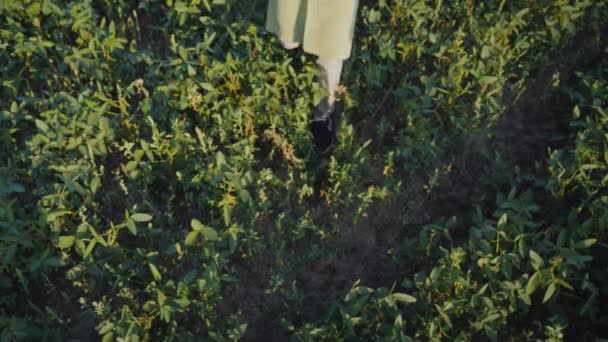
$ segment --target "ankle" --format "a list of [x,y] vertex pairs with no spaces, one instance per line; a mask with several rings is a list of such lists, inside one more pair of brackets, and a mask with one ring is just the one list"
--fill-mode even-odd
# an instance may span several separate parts
[[292,50],[298,48],[300,45],[300,43],[298,42],[285,41],[281,40],[281,43],[284,48],[288,50]]

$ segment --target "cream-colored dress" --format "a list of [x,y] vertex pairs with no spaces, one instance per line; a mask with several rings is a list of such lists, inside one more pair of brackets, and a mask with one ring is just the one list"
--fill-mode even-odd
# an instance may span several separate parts
[[269,0],[266,25],[267,30],[276,34],[284,42],[296,42],[302,44],[304,51],[318,56],[323,59],[340,60],[347,59],[350,55],[358,5],[358,0]]

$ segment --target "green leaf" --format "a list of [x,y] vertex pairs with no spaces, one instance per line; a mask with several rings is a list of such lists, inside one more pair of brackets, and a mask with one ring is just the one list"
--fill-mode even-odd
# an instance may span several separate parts
[[143,213],[135,213],[130,216],[131,219],[136,222],[147,222],[151,220],[152,220],[153,217],[151,215]]
[[106,117],[101,117],[99,120],[99,129],[106,134],[110,133],[111,129],[110,120]]
[[68,248],[72,246],[75,240],[75,237],[73,236],[60,236],[59,239],[58,243],[58,247],[62,249]]
[[43,121],[42,120],[36,119],[35,122],[36,127],[40,130],[44,132],[47,132],[49,129],[48,125]]
[[502,227],[507,224],[508,219],[508,215],[509,214],[506,213],[502,214],[498,221],[497,226],[498,228]]
[[200,221],[196,219],[192,219],[191,224],[192,229],[197,232],[198,232],[202,235],[208,240],[214,241],[218,239],[218,234],[213,228],[203,225]]
[[529,306],[531,305],[531,301],[530,296],[526,293],[522,291],[520,291],[518,296],[525,304]]
[[237,278],[233,276],[228,274],[223,274],[225,275],[222,275],[218,278],[222,281],[229,282],[235,283],[233,282],[238,282],[238,280]]
[[[116,34],[115,22],[112,20],[110,22],[108,30],[110,35],[113,36]],[[99,333],[102,334],[104,333]]]
[[579,269],[583,268],[585,263],[594,259],[591,255],[585,255],[578,253],[575,249],[569,248],[560,248],[560,255],[564,257],[566,261],[566,263],[574,266]]
[[136,161],[129,161],[125,167],[125,171],[128,172],[130,172],[136,169],[139,163]]
[[574,290],[573,285],[572,287],[569,283],[562,279],[556,279],[557,284],[570,290]]
[[196,70],[190,65],[187,66],[187,71],[189,76],[195,76],[196,74]]
[[495,329],[488,325],[484,325],[484,330],[486,334],[490,341],[494,342],[498,340],[497,335],[497,333]]
[[155,281],[161,281],[162,279],[161,275],[157,268],[154,264],[150,263],[148,263],[149,268]]
[[183,277],[182,281],[187,284],[191,283],[192,282],[196,279],[198,272],[195,270],[191,270]]
[[198,220],[196,219],[192,219],[191,222],[191,228],[195,231],[199,232],[203,229],[204,225]]
[[531,250],[530,249],[529,254],[530,258],[532,267],[537,271],[543,266],[544,262],[543,260],[535,251]]
[[183,61],[186,62],[189,60],[187,50],[180,46],[178,48],[178,54]]
[[573,246],[576,248],[588,248],[595,244],[597,241],[598,240],[594,238],[590,238],[588,239],[582,240],[578,242]]
[[581,115],[580,109],[578,105],[575,105],[573,109],[573,116],[575,119],[579,119]]
[[101,179],[99,176],[95,176],[97,177],[94,177],[92,181],[91,180],[90,188],[94,194],[95,193],[96,193],[99,188],[101,184]]
[[210,83],[204,82],[199,85],[204,89],[208,91],[212,91],[216,88]]
[[489,85],[495,83],[498,79],[498,77],[492,76],[485,76],[480,79],[480,83],[483,85]]
[[501,314],[499,313],[493,313],[484,318],[482,322],[485,323],[491,322],[496,320],[500,318],[501,316]]
[[166,296],[162,291],[158,290],[157,293],[157,301],[159,305],[159,306],[163,306],[163,305],[166,301],[167,297]]
[[109,332],[105,334],[102,339],[102,342],[111,342],[115,340],[114,338],[114,334],[113,332]]
[[525,8],[521,10],[515,15],[515,16],[519,18],[521,18],[526,15],[530,12],[530,9],[529,8]]
[[179,309],[183,310],[187,308],[190,304],[191,303],[190,300],[186,299],[176,299],[173,301],[179,308]]
[[190,231],[186,236],[185,240],[185,244],[186,246],[190,246],[194,244],[195,243],[199,233],[198,231]]
[[539,284],[539,272],[535,272],[530,278],[526,286],[526,294],[529,295],[533,294]]
[[82,276],[86,271],[86,268],[81,264],[80,264],[73,267],[66,272],[66,279],[71,280],[76,280]]
[[137,227],[133,219],[127,219],[127,227],[131,233],[135,236],[137,236]]
[[396,300],[401,302],[404,303],[414,303],[418,300],[416,298],[410,295],[402,293],[393,293],[391,296]]
[[489,47],[487,46],[483,46],[481,53],[481,58],[484,59],[488,58],[489,57],[491,52]]
[[552,283],[548,286],[543,299],[543,303],[546,303],[553,295],[556,289],[556,285],[553,283]]
[[393,334],[399,334],[402,332],[403,328],[403,321],[401,313],[400,315],[399,313],[396,317],[392,328]]
[[93,227],[89,225],[88,228],[89,228],[89,232],[92,234],[96,241],[105,247],[109,246],[107,244],[107,243],[103,237],[97,233],[97,232]]
[[149,159],[152,161],[154,161],[154,155],[150,149],[150,146],[148,142],[144,140],[141,140],[140,143],[148,159]]
[[107,322],[101,323],[103,324],[99,329],[99,331],[98,331],[100,335],[103,335],[113,330],[114,328],[114,324],[106,321]]
[[206,226],[204,226],[203,231],[202,229],[201,233],[205,238],[209,240],[214,241],[218,239],[218,234],[215,230],[210,227]]
[[54,221],[59,217],[64,216],[71,213],[70,211],[56,211],[58,212],[53,212],[47,215],[47,223],[50,223]]
[[82,258],[85,259],[86,259],[93,250],[97,243],[98,242],[94,239],[92,239],[87,246],[83,254]]
[[223,211],[223,214],[224,222],[227,228],[230,225],[231,221],[231,211],[229,206],[224,206],[222,207]]
[[601,168],[601,165],[597,164],[582,164],[579,169],[584,171],[593,170],[600,168]]

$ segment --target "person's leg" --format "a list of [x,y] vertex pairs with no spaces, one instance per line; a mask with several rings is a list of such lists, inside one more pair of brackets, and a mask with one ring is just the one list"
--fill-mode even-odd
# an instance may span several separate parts
[[350,56],[358,4],[358,0],[269,0],[266,27],[269,31],[277,34],[284,48],[293,49],[303,45],[304,51],[318,56],[319,75],[317,79],[321,87],[327,91],[327,96],[323,98],[317,107],[313,116],[312,129],[315,144],[320,151],[326,151],[332,146],[334,135],[334,128],[331,121],[331,116],[334,111],[336,99],[336,91],[340,81],[343,61]]
[[318,57],[317,62],[319,69],[319,74],[317,79],[321,87],[327,91],[328,95],[322,99],[315,109],[311,126],[314,142],[319,152],[324,153],[330,149],[333,143],[335,132],[334,124],[331,119],[336,105],[336,90],[339,85],[343,62],[341,59],[329,59]]
[[314,120],[327,120],[333,111],[335,106],[336,96],[336,90],[340,82],[341,73],[343,64],[343,61],[339,59],[328,59],[319,57],[317,60],[319,71],[318,81],[321,87],[327,91],[328,95],[322,99],[318,106],[314,116]]
[[284,49],[285,48],[287,50],[292,50],[297,48],[300,46],[300,42],[283,41],[281,38],[280,41]]
[[317,62],[319,69],[319,75],[317,79],[321,87],[327,91],[327,96],[317,105],[311,126],[314,141],[319,151],[324,152],[330,149],[333,144],[335,133],[335,126],[331,119],[337,117],[336,108],[336,93],[340,80],[343,62],[350,56],[354,33],[358,4],[359,0],[308,0],[306,24],[302,42],[304,51],[318,56]]

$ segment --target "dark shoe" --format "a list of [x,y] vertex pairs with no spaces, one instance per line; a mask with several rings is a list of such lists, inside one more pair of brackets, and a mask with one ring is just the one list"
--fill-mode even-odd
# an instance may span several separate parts
[[336,136],[335,132],[341,115],[344,110],[344,104],[340,101],[336,101],[333,111],[326,120],[313,120],[311,127],[315,144],[319,153],[323,154],[329,151],[334,144]]
[[329,119],[323,120],[318,120],[312,121],[311,130],[313,135],[313,139],[319,153],[323,154],[330,150],[333,144],[335,133],[333,129],[331,119],[327,118]]

